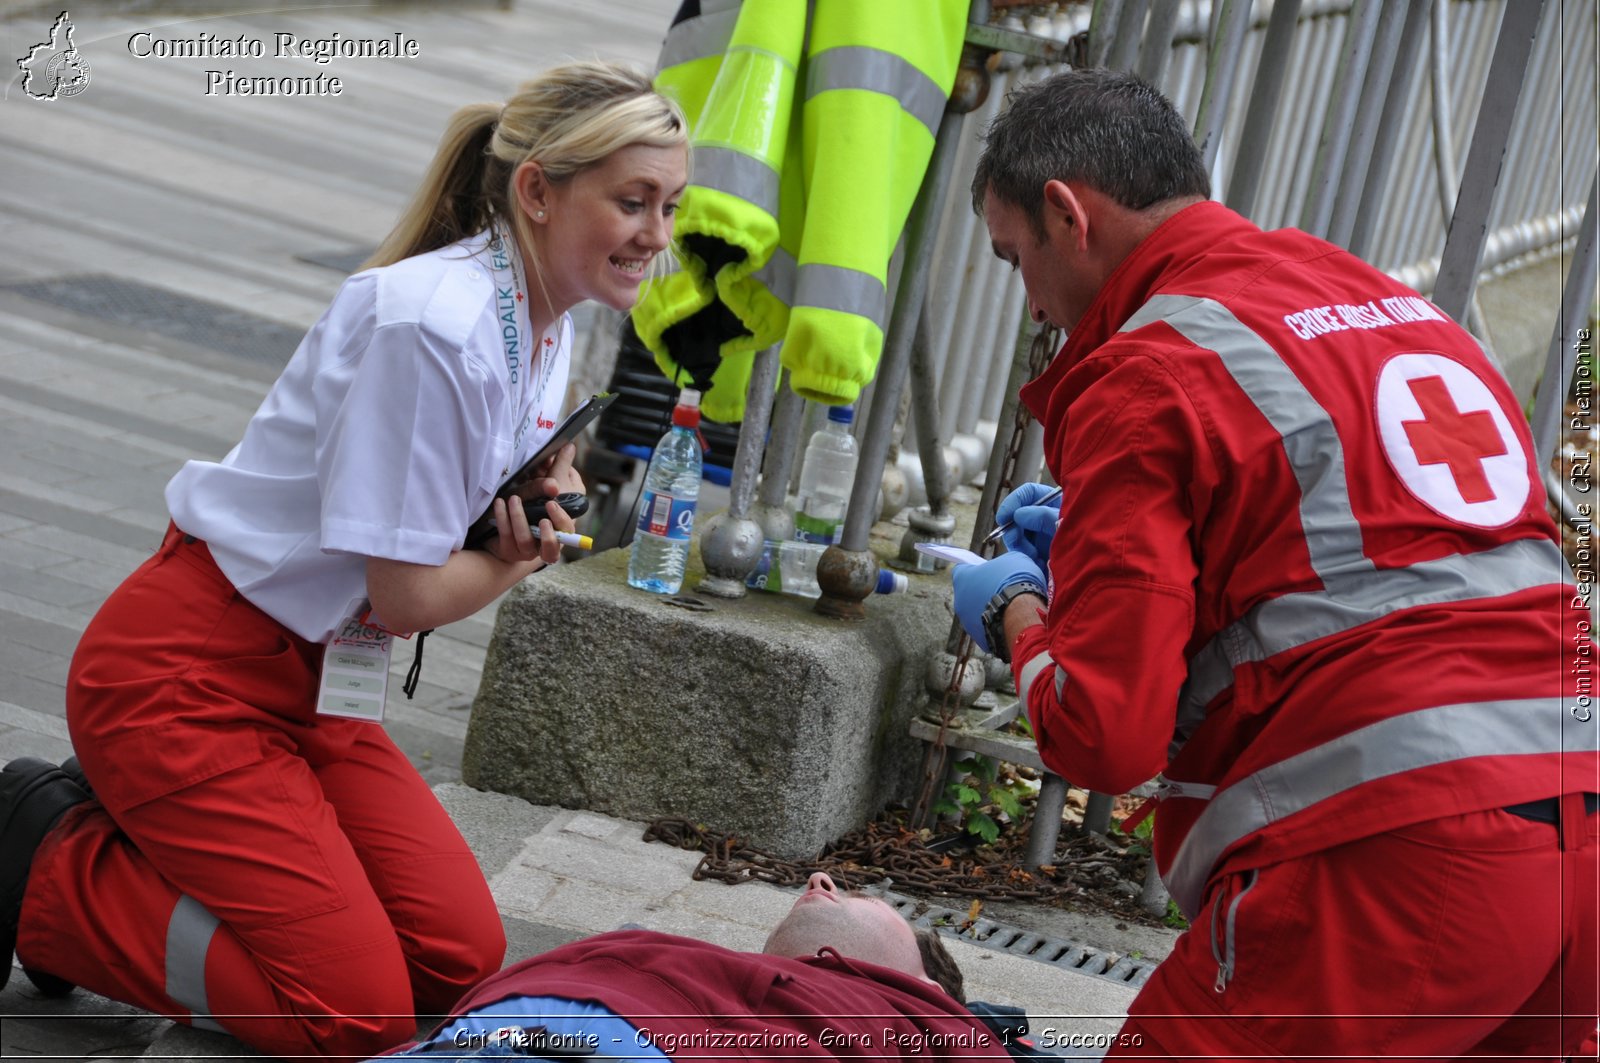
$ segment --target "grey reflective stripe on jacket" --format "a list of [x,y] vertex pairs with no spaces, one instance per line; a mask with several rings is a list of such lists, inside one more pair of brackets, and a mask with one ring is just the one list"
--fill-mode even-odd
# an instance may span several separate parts
[[[1161,294],[1151,299],[1120,329],[1125,333],[1160,320],[1198,347],[1215,353],[1230,376],[1279,434],[1285,457],[1301,491],[1299,511],[1310,563],[1323,587],[1266,600],[1217,634],[1190,661],[1178,708],[1177,731],[1179,745],[1203,721],[1207,704],[1233,684],[1235,669],[1355,628],[1410,607],[1497,597],[1568,581],[1568,570],[1556,544],[1544,538],[1519,539],[1484,551],[1380,569],[1364,554],[1361,530],[1351,502],[1343,447],[1330,415],[1304,387],[1274,347],[1215,299]],[[1215,794],[1183,841],[1164,879],[1182,909],[1192,915],[1199,907],[1213,865],[1228,847],[1274,822],[1375,779],[1477,756],[1554,753],[1573,747],[1594,748],[1596,731],[1571,718],[1559,698],[1458,704],[1418,710],[1375,723],[1271,765]]]
[[1258,771],[1217,792],[1187,834],[1163,879],[1178,906],[1190,917],[1199,910],[1207,880],[1217,860],[1230,845],[1271,824],[1369,782],[1422,768],[1443,765],[1475,757],[1600,751],[1600,728],[1578,718],[1565,698],[1549,697],[1454,704],[1413,711],[1368,725]]
[[850,89],[880,93],[899,103],[904,111],[928,128],[930,135],[936,135],[946,105],[947,95],[928,75],[902,57],[891,52],[864,46],[839,46],[817,53],[807,59],[806,101],[830,90]]
[[695,145],[693,149],[693,185],[717,190],[744,200],[776,218],[778,214],[780,174],[764,161],[754,156],[730,147]]
[[874,323],[881,332],[885,329],[887,302],[885,285],[871,274],[848,268],[817,263],[802,263],[798,269],[798,276],[792,305],[823,308],[861,317]]
[[177,901],[169,919],[165,953],[166,995],[191,1012],[191,1024],[196,1027],[220,1032],[223,1028],[209,1017],[210,1011],[205,984],[205,960],[212,939],[220,921],[193,898],[183,894]]
[[681,21],[670,28],[657,61],[656,72],[688,62],[722,55],[726,52],[739,14],[740,0],[701,0],[701,12],[699,16]]
[[1215,353],[1227,371],[1281,437],[1285,455],[1301,490],[1300,517],[1311,564],[1324,587],[1267,600],[1218,633],[1190,661],[1176,716],[1180,743],[1203,721],[1205,706],[1233,683],[1233,669],[1353,628],[1409,607],[1496,597],[1567,581],[1569,575],[1558,547],[1546,538],[1518,540],[1482,552],[1445,557],[1391,569],[1377,569],[1363,551],[1361,531],[1350,500],[1343,449],[1330,416],[1306,390],[1273,346],[1214,299],[1158,294],[1137,311],[1119,331],[1127,332],[1161,320],[1198,347]]

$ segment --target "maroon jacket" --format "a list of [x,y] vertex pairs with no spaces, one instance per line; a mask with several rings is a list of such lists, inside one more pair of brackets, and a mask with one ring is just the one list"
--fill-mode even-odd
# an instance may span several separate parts
[[785,1057],[911,1059],[1008,1057],[999,1037],[938,986],[888,968],[844,958],[830,949],[804,960],[731,950],[696,940],[648,931],[618,931],[583,939],[517,963],[486,980],[455,1005],[454,1016],[515,996],[548,996],[599,1003],[651,1035],[667,1055],[699,1060]]

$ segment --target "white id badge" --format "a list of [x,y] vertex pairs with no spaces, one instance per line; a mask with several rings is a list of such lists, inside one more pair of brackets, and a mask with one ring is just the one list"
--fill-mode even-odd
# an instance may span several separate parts
[[318,696],[317,714],[379,722],[383,720],[387,684],[394,637],[389,631],[368,622],[366,602],[360,602],[341,620],[326,648]]

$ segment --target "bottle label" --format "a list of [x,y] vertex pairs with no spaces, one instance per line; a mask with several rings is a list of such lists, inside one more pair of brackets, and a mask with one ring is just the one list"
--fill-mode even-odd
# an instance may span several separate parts
[[694,523],[695,499],[680,499],[669,494],[646,491],[641,506],[637,531],[684,542],[691,540]]
[[747,577],[746,586],[752,589],[781,592],[781,572],[779,546],[768,541],[755,568]]
[[843,520],[824,520],[811,517],[804,513],[797,513],[794,518],[796,539],[805,542],[829,545],[837,543],[842,535]]

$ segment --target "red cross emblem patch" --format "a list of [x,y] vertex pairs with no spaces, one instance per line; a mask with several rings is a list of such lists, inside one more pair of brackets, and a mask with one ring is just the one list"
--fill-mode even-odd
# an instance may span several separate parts
[[1375,408],[1384,449],[1392,468],[1415,497],[1439,514],[1467,525],[1498,528],[1520,515],[1532,489],[1524,449],[1494,393],[1471,368],[1445,355],[1413,353],[1393,357],[1380,370]]

